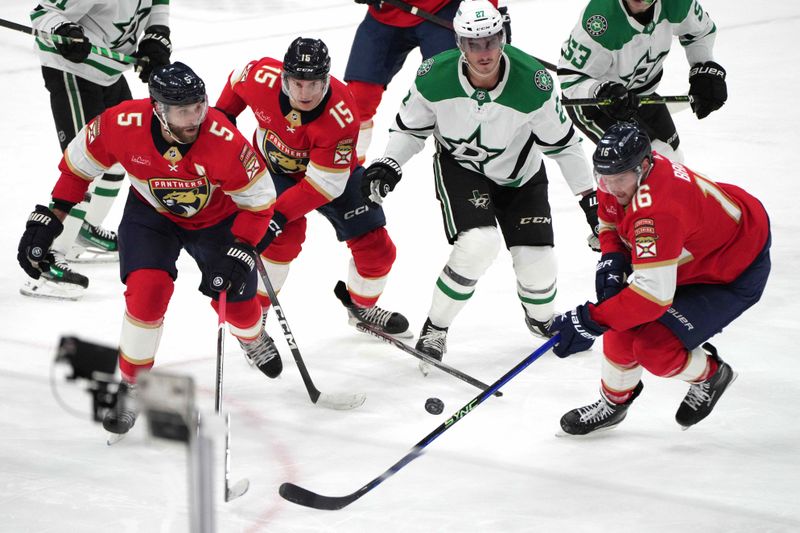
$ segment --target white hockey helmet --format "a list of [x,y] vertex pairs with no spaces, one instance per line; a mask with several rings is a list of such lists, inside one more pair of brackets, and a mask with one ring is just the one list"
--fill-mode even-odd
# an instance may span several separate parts
[[462,39],[477,39],[492,36],[502,32],[503,45],[505,42],[505,33],[503,27],[503,17],[496,7],[487,0],[463,0],[460,4],[457,12],[453,20],[453,25],[457,42],[461,49]]

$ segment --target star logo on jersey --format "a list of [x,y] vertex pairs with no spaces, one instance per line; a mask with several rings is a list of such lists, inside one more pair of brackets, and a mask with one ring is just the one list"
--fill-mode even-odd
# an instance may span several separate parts
[[485,175],[485,166],[504,152],[505,148],[490,148],[482,143],[480,124],[473,133],[465,139],[453,139],[442,136],[446,144],[445,149],[463,166],[467,166],[472,167],[475,171]]
[[654,57],[650,57],[650,50],[648,50],[638,61],[631,72],[620,76],[626,87],[630,88],[643,85],[652,77],[655,72],[661,70],[661,66],[667,54],[667,50]]
[[606,32],[608,28],[608,23],[605,17],[601,15],[593,15],[587,19],[586,24],[586,30],[590,35],[594,37],[598,37]]
[[112,25],[119,31],[120,35],[111,42],[110,48],[115,49],[127,43],[137,45],[136,35],[141,21],[150,15],[151,7],[141,7],[141,0],[139,0],[136,12],[132,16],[128,21],[122,22],[116,22]]
[[551,91],[553,87],[553,82],[552,78],[546,70],[540,69],[535,72],[534,77],[534,82],[537,87],[538,88],[543,91]]
[[474,207],[478,208],[487,209],[490,201],[490,197],[487,193],[482,194],[477,190],[472,190],[473,198],[467,200],[474,205]]

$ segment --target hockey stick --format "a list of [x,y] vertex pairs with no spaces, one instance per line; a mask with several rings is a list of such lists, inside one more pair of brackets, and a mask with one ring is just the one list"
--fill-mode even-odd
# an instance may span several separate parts
[[[218,416],[222,414],[223,361],[224,355],[224,341],[226,318],[227,292],[223,291],[219,293],[218,308],[218,325],[217,348],[216,374],[215,395],[215,410]],[[241,496],[249,490],[249,480],[245,478],[237,482],[234,486],[230,487],[230,463],[231,459],[230,446],[231,435],[230,424],[230,414],[226,414],[225,418],[226,423],[224,467],[224,498],[226,503]]]
[[366,397],[365,393],[347,394],[331,394],[323,393],[316,388],[307,369],[278,299],[268,276],[261,257],[257,257],[256,263],[259,274],[265,287],[272,306],[281,325],[283,333],[306,388],[312,403],[336,410],[348,410],[358,407],[364,403]]
[[379,476],[349,495],[336,497],[323,496],[301,487],[292,483],[283,483],[279,489],[279,494],[288,501],[304,506],[322,510],[339,510],[359,499],[364,495],[375,488],[421,454],[423,449],[456,423],[462,419],[501,387],[549,350],[559,341],[561,335],[557,334],[546,342],[505,374],[484,391],[470,401],[457,411],[453,415],[420,441],[400,460]]
[[[639,105],[667,104],[672,103],[692,103],[693,97],[689,95],[676,95],[674,96],[645,96],[640,98]],[[564,106],[570,107],[589,106],[602,106],[611,105],[612,99],[592,98],[578,98],[576,99],[562,99],[561,102]]]
[[[370,334],[388,343],[438,369],[482,390],[485,390],[490,386],[470,376],[419,351],[400,340],[387,334],[368,324],[362,323],[357,323],[356,328],[363,332]],[[494,395],[500,397],[504,394],[498,390]]]
[[[39,38],[57,43],[83,42],[83,39],[77,39],[37,30],[31,27],[20,24],[0,18],[0,26],[32,35]],[[102,47],[92,45],[91,49],[92,53],[124,63],[136,65],[141,65],[144,61],[132,56],[124,54]]]
[[[449,21],[434,14],[411,5],[402,0],[382,0],[382,3],[387,4],[431,22],[447,29],[453,30],[453,24]],[[553,72],[556,72],[557,67],[553,64],[537,58],[536,59],[547,69]]]

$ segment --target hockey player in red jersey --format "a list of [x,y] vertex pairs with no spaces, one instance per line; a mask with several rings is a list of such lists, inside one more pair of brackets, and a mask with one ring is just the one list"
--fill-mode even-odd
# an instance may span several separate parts
[[770,232],[768,216],[761,202],[737,186],[719,183],[652,151],[649,137],[637,124],[619,123],[609,128],[598,144],[593,159],[597,178],[602,256],[596,270],[597,304],[587,303],[555,319],[550,331],[562,335],[554,351],[560,358],[590,348],[597,336],[604,335],[601,398],[595,403],[566,413],[560,422],[565,434],[581,435],[616,426],[624,419],[627,409],[643,388],[640,379],[643,368],[658,376],[674,378],[690,382],[690,388],[676,414],[676,421],[685,429],[707,417],[737,374],[719,357],[715,348],[706,342],[760,299],[770,271]]
[[[357,150],[359,161],[363,163],[372,138],[373,118],[388,84],[401,69],[409,52],[418,47],[423,60],[456,47],[456,37],[453,30],[379,0],[355,0],[356,4],[369,4],[368,12],[356,31],[345,72],[344,78],[355,99],[360,118],[360,132]],[[451,24],[461,0],[407,0],[407,4],[434,15]],[[507,44],[511,42],[510,22],[507,7],[498,8],[504,17],[504,26]],[[489,0],[493,6],[498,7],[498,0]]]
[[111,409],[104,420],[104,428],[114,433],[126,433],[135,422],[135,386],[137,374],[152,367],[162,331],[164,318],[177,275],[176,262],[182,248],[194,258],[202,273],[201,292],[210,297],[216,310],[219,291],[228,291],[227,318],[231,332],[242,343],[246,356],[271,378],[279,376],[282,366],[278,351],[262,327],[260,305],[256,298],[255,247],[266,232],[275,200],[274,186],[250,144],[219,110],[209,109],[204,83],[190,68],[180,62],[155,69],[149,78],[150,99],[132,100],[110,108],[86,125],[69,145],[59,166],[61,173],[52,194],[52,208],[39,205],[29,217],[18,251],[19,264],[35,280],[47,270],[54,257],[47,250],[62,229],[62,221],[71,207],[81,201],[90,183],[114,164],[122,164],[131,180],[131,188],[119,228],[121,280],[126,284],[125,297],[126,307],[119,346],[119,367],[123,379],[117,409]]
[[[253,142],[273,178],[278,196],[270,231],[259,248],[271,283],[278,292],[287,278],[290,263],[298,256],[305,238],[307,213],[317,209],[333,226],[339,241],[346,242],[352,253],[347,284],[352,303],[348,308],[351,324],[361,321],[375,326],[392,335],[409,336],[407,319],[399,313],[386,311],[375,305],[386,284],[387,277],[395,258],[395,247],[385,228],[385,215],[380,207],[368,206],[359,191],[364,168],[358,165],[355,153],[359,126],[358,116],[352,96],[340,81],[330,76],[330,56],[322,40],[299,38],[291,43],[283,62],[268,57],[249,62],[243,69],[232,73],[215,106],[234,120],[247,107],[251,108],[258,122]],[[261,293],[265,311],[270,304],[265,293]]]

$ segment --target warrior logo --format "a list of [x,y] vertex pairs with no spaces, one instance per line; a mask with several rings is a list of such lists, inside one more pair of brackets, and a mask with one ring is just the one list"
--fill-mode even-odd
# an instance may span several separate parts
[[608,28],[608,23],[605,17],[601,15],[592,15],[586,22],[586,30],[590,35],[594,37],[598,37],[604,34]]
[[309,154],[307,150],[297,150],[290,147],[280,139],[279,135],[268,129],[263,139],[262,152],[267,155],[267,162],[271,173],[284,175],[305,172],[309,159]]
[[418,69],[417,74],[418,77],[424,76],[426,74],[430,71],[434,63],[434,58],[429,58],[422,62]]
[[473,198],[467,200],[475,206],[473,207],[479,208],[488,209],[490,199],[488,194],[482,194],[477,190],[472,190]]
[[535,72],[534,76],[534,80],[535,84],[540,90],[545,91],[551,91],[553,87],[553,82],[552,78],[546,70],[540,69]]
[[188,218],[198,213],[208,202],[210,185],[204,176],[192,179],[162,178],[151,178],[148,183],[152,194],[167,211],[177,216]]

